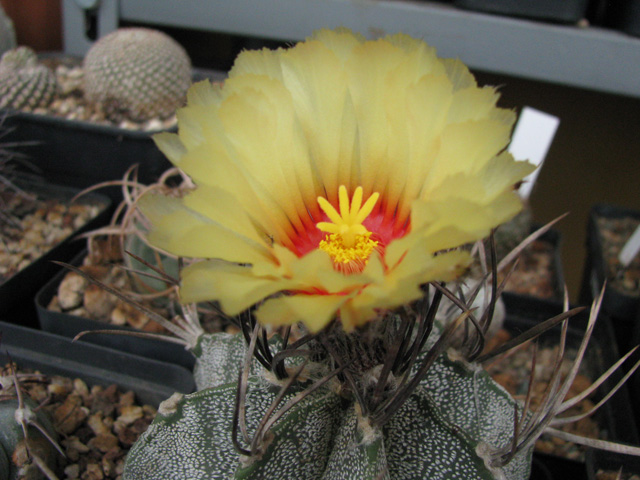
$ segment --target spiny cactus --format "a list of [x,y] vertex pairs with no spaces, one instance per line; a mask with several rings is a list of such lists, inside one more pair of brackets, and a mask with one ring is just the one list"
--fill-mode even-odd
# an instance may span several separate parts
[[[571,401],[562,401],[574,379],[597,317],[597,306],[592,312],[585,336],[571,371],[563,378],[558,370],[550,381],[547,395],[536,413],[526,411],[529,400],[516,401],[484,371],[481,363],[505,351],[502,347],[482,356],[472,353],[478,337],[453,346],[454,332],[472,313],[468,311],[446,326],[432,319],[440,301],[438,293],[413,324],[411,315],[399,313],[347,335],[336,325],[316,335],[306,335],[287,345],[288,331],[269,340],[248,313],[239,319],[243,334],[192,334],[184,331],[182,337],[197,358],[195,374],[198,392],[188,395],[176,394],[162,404],[155,420],[128,454],[124,475],[124,480],[178,478],[201,479],[384,479],[488,479],[524,480],[529,478],[533,443],[545,430],[555,432],[555,416],[570,407]],[[546,325],[571,317],[572,311]]]
[[156,117],[169,117],[182,104],[191,81],[191,64],[188,55],[180,45],[167,35],[161,32],[144,28],[123,28],[105,36],[96,42],[84,58],[85,86],[85,98],[90,102],[99,104],[110,118],[116,121],[125,118],[136,120],[144,120]]
[[[576,312],[570,310],[490,353],[482,353],[499,293],[496,261],[478,289],[489,293],[486,309],[473,310],[474,292],[458,293],[471,257],[491,230],[514,216],[522,206],[512,187],[532,169],[504,152],[514,117],[496,106],[497,96],[493,89],[478,89],[470,73],[458,61],[440,61],[424,42],[399,34],[372,41],[344,29],[320,31],[291,49],[242,53],[222,87],[203,83],[192,86],[186,107],[180,112],[179,134],[161,133],[154,138],[173,163],[192,178],[197,188],[178,199],[153,194],[140,198],[139,207],[150,223],[149,242],[189,263],[181,272],[180,297],[185,304],[183,317],[164,323],[196,357],[197,394],[173,396],[161,406],[154,422],[129,453],[124,472],[125,480],[177,478],[202,479],[494,479],[524,480],[529,477],[533,442],[557,424],[556,416],[571,406],[564,398],[574,380],[598,312],[594,308],[576,359],[567,375],[560,372],[561,358],[536,412],[529,411],[533,388],[523,403],[514,399],[484,372],[482,363],[530,339]],[[236,336],[202,334],[194,306],[201,301],[216,301],[242,332]],[[436,317],[444,296],[456,306],[442,323]]]
[[[163,404],[155,421],[130,452],[125,471],[125,479],[196,478],[244,478],[279,479],[283,478],[336,479],[486,479],[501,475],[511,478],[528,478],[531,447],[521,451],[506,467],[492,466],[491,450],[510,447],[516,404],[504,390],[470,364],[441,355],[433,364],[426,376],[385,424],[372,419],[376,411],[363,412],[361,404],[347,393],[350,387],[334,378],[310,393],[305,388],[311,383],[302,381],[279,399],[281,382],[256,367],[248,378],[246,400],[247,417],[243,431],[257,432],[241,456],[233,445],[239,442],[231,427],[236,407],[232,401],[237,389],[237,359],[244,355],[246,347],[234,337],[219,333],[215,344],[228,346],[225,357],[218,353],[207,359],[201,356],[199,362],[209,363],[209,373],[215,370],[218,376],[209,376],[209,387],[189,396],[174,396]],[[375,380],[381,379],[381,369],[369,372],[371,385],[363,386],[364,402],[371,401],[375,393]],[[271,426],[268,410],[275,405],[283,405],[278,422]],[[393,388],[382,397],[387,401],[393,399]],[[394,378],[392,383],[402,383],[401,378]],[[417,358],[417,365],[427,359]],[[435,334],[430,341],[433,347]]]
[[4,53],[0,61],[0,108],[23,109],[31,110],[48,105],[56,93],[58,87],[55,75],[46,67],[40,64],[34,51],[27,47],[22,46]]

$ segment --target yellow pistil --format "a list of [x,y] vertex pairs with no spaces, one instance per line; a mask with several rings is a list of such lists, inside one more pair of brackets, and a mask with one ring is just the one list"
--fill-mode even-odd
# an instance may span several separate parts
[[372,194],[362,206],[363,192],[362,187],[357,187],[350,202],[345,185],[340,185],[339,190],[339,212],[323,197],[317,197],[318,203],[331,222],[320,222],[316,224],[317,228],[324,232],[330,233],[319,244],[319,248],[329,254],[337,267],[341,270],[346,270],[341,267],[353,264],[355,268],[347,268],[346,271],[361,270],[366,264],[369,257],[379,242],[370,239],[371,234],[362,223],[372,211],[379,196],[377,192]]

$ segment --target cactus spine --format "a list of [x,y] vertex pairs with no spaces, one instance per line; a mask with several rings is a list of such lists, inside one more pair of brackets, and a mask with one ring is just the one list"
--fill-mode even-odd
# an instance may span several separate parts
[[[232,427],[239,366],[248,349],[241,335],[210,334],[202,336],[193,351],[197,357],[196,376],[199,392],[186,396],[176,395],[162,405],[154,422],[129,453],[124,479],[199,478],[273,479],[290,478],[331,479],[491,479],[495,478],[526,479],[529,475],[531,446],[520,452],[505,466],[496,465],[491,453],[509,447],[513,433],[515,401],[478,366],[462,360],[452,351],[437,356],[427,374],[391,417],[381,422],[373,402],[375,382],[381,379],[381,365],[361,371],[354,382],[362,388],[362,404],[338,374],[310,393],[304,393],[312,378],[328,368],[328,364],[310,362],[282,398],[281,383],[254,360],[247,374],[246,431],[255,433],[254,438],[240,440],[246,450],[242,456],[237,453]],[[440,337],[445,334],[437,324],[407,378],[412,377],[427,358]],[[389,400],[403,387],[400,375],[389,382],[380,405]],[[263,427],[271,421],[267,412],[273,404],[282,405],[283,414],[270,430]],[[304,360],[293,355],[286,363],[289,371]],[[282,348],[281,340],[276,338],[269,347],[277,351]],[[309,351],[319,352],[320,343],[309,345]]]
[[84,59],[85,83],[85,98],[90,102],[101,106],[109,118],[116,121],[126,118],[133,120],[144,120],[155,117],[169,117],[182,104],[191,81],[191,64],[188,55],[178,43],[162,32],[143,28],[123,28],[103,37],[94,44]]

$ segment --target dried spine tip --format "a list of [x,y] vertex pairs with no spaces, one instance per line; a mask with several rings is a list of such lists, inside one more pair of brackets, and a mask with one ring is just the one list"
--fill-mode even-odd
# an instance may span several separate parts
[[40,64],[34,51],[27,47],[19,47],[5,53],[0,60],[0,108],[23,109],[31,110],[48,105],[56,94],[58,87],[55,75],[46,67]]
[[169,36],[161,32],[144,28],[122,28],[102,38],[89,50],[84,60],[85,84],[85,99],[101,107],[109,118],[115,121],[126,119],[141,121],[156,117],[169,117],[184,102],[187,90],[191,83],[191,62],[185,50]]

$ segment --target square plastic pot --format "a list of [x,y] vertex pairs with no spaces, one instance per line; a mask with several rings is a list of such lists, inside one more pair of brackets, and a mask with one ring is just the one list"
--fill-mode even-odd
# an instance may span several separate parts
[[[589,214],[587,229],[587,253],[580,295],[580,303],[589,305],[602,289],[609,275],[604,252],[604,247],[597,223],[597,218],[601,217],[612,218],[628,218],[640,219],[640,211],[604,204],[594,205]],[[633,331],[637,328],[637,319],[640,308],[640,295],[632,295],[615,287],[612,282],[608,282],[606,287],[602,305],[602,309],[611,319],[620,351],[625,351],[632,346]]]
[[[609,440],[635,445],[639,444],[638,431],[633,421],[634,416],[628,391],[625,385],[594,414],[594,418]],[[617,348],[609,348],[614,339],[610,323],[606,317],[600,317],[587,349],[584,361],[593,375],[594,381],[619,359]],[[531,476],[532,480],[548,478],[550,474],[552,479],[586,478],[587,463],[549,454],[534,452],[534,465],[537,465]],[[515,336],[549,317],[542,309],[526,317],[509,315],[504,327]],[[567,339],[567,348],[578,347],[587,319],[587,312],[582,312],[570,321]],[[601,398],[619,381],[623,374],[616,371],[598,390],[594,395],[595,400]],[[560,331],[558,326],[540,336],[542,342],[551,343],[558,339]]]
[[114,383],[126,390],[133,390],[141,402],[155,406],[171,396],[174,392],[189,393],[194,392],[195,384],[191,373],[183,367],[153,360],[83,342],[75,342],[60,336],[3,322],[0,322],[0,331],[2,335],[2,347],[0,351],[0,361],[5,363],[10,360],[22,367],[37,369],[43,373],[53,375],[61,375],[72,378],[81,378],[90,385],[100,385],[107,386]]
[[[53,298],[57,294],[59,286],[67,272],[66,268],[62,269],[45,284],[37,293],[35,297],[35,302],[40,328],[45,331],[66,337],[71,338],[82,332],[107,329],[133,333],[140,331],[126,326],[119,326],[63,312],[52,311],[47,308]],[[176,364],[191,370],[195,361],[193,355],[180,345],[159,340],[122,335],[104,334],[90,334],[82,337],[82,341],[152,359]],[[72,265],[81,265],[87,250],[83,250],[72,261]]]
[[[564,271],[561,256],[561,236],[559,231],[551,229],[541,236],[539,240],[549,244],[553,247],[552,270],[554,275],[553,282],[554,294],[552,298],[543,298],[532,295],[507,291],[503,292],[502,297],[507,313],[517,316],[522,316],[526,317],[529,312],[542,309],[556,312],[554,315],[562,311],[564,292]],[[531,230],[534,231],[541,226],[537,225]]]
[[[29,160],[53,181],[82,188],[88,187],[104,181],[121,180],[128,169],[134,164],[138,164],[138,179],[143,183],[152,183],[172,165],[157,147],[151,136],[157,132],[139,131],[81,121],[25,112],[0,110],[0,115],[6,115],[5,126],[11,130],[2,140],[9,142],[37,142],[37,144],[22,148],[21,151],[29,156]],[[221,72],[193,69],[193,82],[207,79],[220,82],[226,75]],[[117,204],[122,198],[120,187],[108,187],[101,190]]]
[[[37,326],[37,319],[33,303],[33,298],[44,283],[58,272],[61,267],[51,262],[55,260],[66,262],[73,258],[83,247],[85,243],[76,239],[79,234],[99,227],[109,222],[111,211],[111,199],[99,193],[91,193],[79,198],[78,202],[94,204],[102,207],[97,215],[83,226],[26,267],[15,274],[0,285],[0,316],[6,319],[12,319],[17,323],[32,326]],[[14,181],[20,188],[34,192],[43,197],[61,199],[65,201],[71,201],[80,191],[76,188],[54,184],[37,177],[22,177]]]

